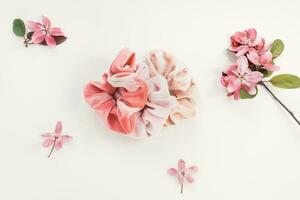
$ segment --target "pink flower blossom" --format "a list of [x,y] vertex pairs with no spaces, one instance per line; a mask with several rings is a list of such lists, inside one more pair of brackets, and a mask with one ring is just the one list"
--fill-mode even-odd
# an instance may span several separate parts
[[263,76],[263,74],[257,71],[253,71],[249,68],[249,64],[247,58],[244,56],[242,56],[237,59],[237,64],[232,65],[226,72],[222,74],[221,81],[222,85],[227,88],[228,92],[228,96],[232,96],[233,95],[235,100],[239,100],[240,98],[240,90],[243,89],[250,94],[254,95],[256,92],[256,87],[258,83],[262,80]]
[[183,187],[185,180],[189,183],[193,183],[194,182],[194,178],[191,176],[197,173],[198,169],[198,167],[194,165],[187,168],[184,160],[180,159],[178,162],[178,169],[172,168],[168,169],[168,174],[172,176],[176,176],[177,179],[181,187],[181,193],[183,193]]
[[54,27],[52,29],[51,25],[51,21],[47,18],[48,17],[42,16],[42,25],[41,23],[32,21],[28,21],[27,25],[28,29],[29,29],[34,32],[31,38],[32,42],[35,44],[39,44],[45,41],[48,46],[54,47],[56,46],[56,42],[53,36],[64,36],[64,34],[60,28]]
[[250,62],[257,66],[262,66],[266,69],[271,71],[275,71],[279,70],[279,67],[274,65],[272,62],[273,58],[273,56],[269,49],[262,48],[264,49],[260,50],[250,50],[247,56]]
[[236,52],[236,56],[241,56],[246,54],[249,50],[254,49],[260,49],[264,47],[265,43],[264,39],[260,37],[257,37],[257,33],[255,29],[251,28],[242,32],[237,32],[233,35],[231,37],[231,45],[229,49],[231,51]]
[[71,136],[67,135],[63,135],[61,134],[62,130],[62,122],[58,121],[56,125],[55,132],[53,133],[46,133],[42,134],[43,139],[44,137],[43,147],[48,147],[52,145],[51,151],[50,152],[48,156],[49,157],[50,157],[55,147],[56,150],[58,150],[62,148],[63,147],[63,143],[71,141],[74,138]]

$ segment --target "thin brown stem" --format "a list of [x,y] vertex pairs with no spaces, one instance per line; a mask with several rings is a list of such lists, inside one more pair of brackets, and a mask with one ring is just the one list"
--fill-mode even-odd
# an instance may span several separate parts
[[32,44],[33,44],[33,42],[29,42],[32,40],[26,39],[24,42],[25,47],[27,47]]
[[48,155],[48,158],[50,158],[50,156],[51,156],[55,146],[56,140],[56,138],[55,138],[50,152]]
[[31,39],[24,36],[23,39],[24,37],[24,43],[25,47],[27,47],[32,44],[34,44]]
[[183,194],[183,182],[181,185],[181,194]]
[[264,82],[260,82],[260,83],[272,96],[280,105],[284,108],[297,123],[300,127],[300,122],[295,116],[293,112],[280,100],[275,95],[267,86]]

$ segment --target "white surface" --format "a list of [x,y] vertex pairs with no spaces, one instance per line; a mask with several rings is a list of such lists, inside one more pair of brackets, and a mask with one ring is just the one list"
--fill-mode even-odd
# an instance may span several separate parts
[[[253,100],[236,102],[226,97],[224,90],[219,83],[220,72],[231,62],[225,51],[229,44],[228,37],[236,31],[251,27],[256,27],[260,35],[270,40],[281,38],[286,44],[285,53],[276,61],[282,68],[281,72],[288,72],[300,75],[299,61],[300,23],[299,1],[263,1],[259,0],[247,1],[176,1],[148,0],[105,1],[19,0],[0,1],[0,36],[1,40],[0,77],[0,159],[0,200],[68,200],[97,199],[120,200],[186,199],[225,200],[280,200],[284,199],[300,200],[300,129],[278,104],[261,88],[258,97]],[[143,58],[148,51],[154,48],[162,48],[170,51],[189,66],[199,86],[199,103],[198,116],[175,127],[167,129],[158,137],[149,140],[137,141],[114,134],[97,121],[94,113],[85,102],[82,96],[84,85],[90,80],[98,79],[103,71],[107,69],[117,52],[125,46],[134,50],[139,58]],[[14,36],[11,29],[13,19],[19,17],[25,20],[38,20],[42,14],[48,16],[55,26],[60,26],[69,38],[66,43],[54,49],[38,46],[26,48],[22,45],[22,40]],[[195,163],[201,168],[194,185],[186,185],[184,194],[179,196],[179,187],[174,178],[166,175],[166,169],[176,165],[178,158],[183,158],[189,163]],[[74,136],[74,141],[68,144],[60,151],[55,153],[51,159],[46,158],[49,149],[42,148],[40,134],[53,129],[57,120],[63,120],[63,131]],[[300,90],[287,91],[279,89],[273,90],[300,118]]]

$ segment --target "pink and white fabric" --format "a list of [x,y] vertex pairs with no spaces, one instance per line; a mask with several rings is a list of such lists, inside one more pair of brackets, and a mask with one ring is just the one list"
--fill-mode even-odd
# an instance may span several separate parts
[[145,66],[149,69],[150,77],[154,77],[158,75],[162,75],[166,79],[168,83],[168,87],[171,95],[175,97],[176,101],[175,105],[172,109],[168,118],[165,125],[171,125],[176,124],[183,119],[191,118],[196,114],[195,105],[197,89],[195,83],[189,74],[187,67],[184,66],[170,54],[168,52],[161,50],[154,50],[150,52],[145,61],[140,64],[140,66]]
[[84,96],[87,102],[97,113],[101,120],[105,121],[108,127],[113,130],[134,138],[143,138],[158,134],[163,126],[168,117],[171,110],[174,105],[174,100],[170,94],[168,88],[167,80],[161,75],[150,77],[148,68],[135,65],[135,54],[128,49],[122,49],[119,53],[111,65],[110,70],[102,75],[102,81],[93,81],[88,84],[87,85],[84,91]]

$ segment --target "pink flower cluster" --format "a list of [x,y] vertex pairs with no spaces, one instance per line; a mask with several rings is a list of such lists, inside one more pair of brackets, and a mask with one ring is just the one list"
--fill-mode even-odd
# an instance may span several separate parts
[[236,53],[236,56],[241,56],[246,55],[249,61],[255,65],[264,67],[268,70],[272,71],[276,71],[280,68],[272,64],[272,59],[271,46],[270,44],[266,44],[264,38],[260,37],[257,36],[257,33],[255,29],[251,28],[242,32],[237,32],[232,36],[231,37],[231,45],[229,49],[231,51]]
[[58,36],[65,37],[65,36],[61,29],[57,27],[52,27],[52,24],[49,18],[45,16],[42,16],[42,23],[33,21],[28,21],[27,24],[28,29],[33,32],[33,35],[31,37],[31,41],[35,44],[40,44],[44,42],[47,45],[51,47],[55,47],[57,45],[57,41],[54,39]]
[[28,21],[27,25],[30,30],[34,32],[32,36],[32,41],[34,44],[38,44],[44,41],[44,39],[47,45],[52,47],[56,46],[56,42],[53,36],[64,36],[64,35],[60,28],[57,28],[51,27],[51,21],[45,16],[43,16],[42,19],[42,23],[32,21]]
[[[104,121],[108,127],[112,130],[134,138],[143,138],[158,134],[163,126],[176,118],[186,118],[193,115],[186,113],[191,108],[179,110],[178,105],[187,106],[191,105],[187,102],[180,102],[180,99],[184,99],[187,95],[187,99],[191,98],[190,88],[194,88],[194,84],[191,79],[187,78],[184,71],[176,71],[176,65],[160,65],[160,67],[165,66],[165,69],[159,68],[158,63],[155,63],[156,67],[152,68],[154,65],[150,65],[151,63],[144,62],[141,64],[135,64],[135,53],[128,49],[122,49],[119,53],[111,65],[109,71],[104,73],[101,81],[93,81],[88,83],[84,91],[84,96],[88,104],[95,110],[101,121]],[[170,84],[173,89],[178,89],[178,96],[170,92]],[[172,117],[172,113],[179,116]],[[186,91],[186,95],[182,94]]]
[[237,32],[231,36],[231,45],[229,49],[232,52],[234,52],[237,58],[237,63],[230,66],[226,71],[222,73],[221,80],[222,85],[227,88],[228,96],[233,96],[235,100],[239,100],[241,98],[240,95],[241,90],[243,90],[247,93],[251,95],[255,95],[257,91],[256,86],[261,82],[264,77],[262,70],[273,72],[278,70],[280,68],[273,64],[273,56],[271,52],[272,44],[266,44],[264,38],[257,36],[256,30],[252,28],[241,32]]

